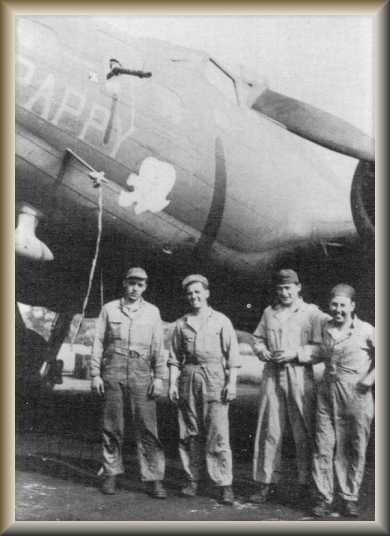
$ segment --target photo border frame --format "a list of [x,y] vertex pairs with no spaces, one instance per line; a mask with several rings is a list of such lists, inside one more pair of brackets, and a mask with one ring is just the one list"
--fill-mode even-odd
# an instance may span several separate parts
[[[386,119],[388,86],[387,58],[389,26],[389,2],[361,1],[341,2],[264,2],[258,1],[206,3],[202,1],[186,3],[174,2],[113,2],[107,7],[107,2],[60,2],[54,6],[47,2],[0,1],[1,83],[0,87],[1,121],[0,161],[1,165],[1,283],[1,321],[0,392],[1,430],[0,453],[1,483],[0,534],[49,533],[67,534],[75,530],[93,534],[105,533],[108,527],[110,532],[172,533],[185,531],[195,533],[206,530],[217,533],[270,532],[277,534],[339,531],[345,533],[366,533],[389,534],[389,522],[386,506],[388,502],[388,427],[386,418],[388,405],[387,387],[390,382],[387,361],[387,341],[385,324],[387,320],[387,246],[388,242],[386,204],[388,200],[386,179],[388,170],[387,159],[388,132]],[[14,17],[25,14],[73,14],[154,16],[179,15],[300,15],[369,15],[374,18],[376,30],[376,43],[374,63],[375,78],[376,156],[376,306],[376,329],[379,334],[377,349],[375,457],[376,496],[375,503],[376,522],[301,521],[253,522],[105,522],[15,522],[15,482],[14,449],[15,432],[14,419],[15,411],[13,383],[7,378],[14,378],[14,354],[15,272],[13,235],[14,229],[14,45]]]

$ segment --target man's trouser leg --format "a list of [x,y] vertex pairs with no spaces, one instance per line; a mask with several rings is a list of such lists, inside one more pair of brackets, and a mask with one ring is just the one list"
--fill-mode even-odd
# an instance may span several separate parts
[[124,427],[123,385],[119,381],[111,380],[104,381],[105,394],[105,398],[103,406],[103,461],[104,471],[106,475],[116,475],[124,472],[122,457],[122,450]]
[[179,435],[179,453],[186,476],[189,481],[197,482],[203,478],[203,472],[205,463],[203,417],[204,408],[203,403],[203,380],[199,374],[193,374],[191,381],[186,382],[186,387],[181,396],[178,411]]
[[286,407],[285,394],[278,384],[274,373],[268,374],[263,379],[260,391],[260,403],[255,440],[253,466],[253,477],[255,481],[263,483],[276,483],[279,481],[281,469],[281,454],[283,434],[286,418]]
[[308,484],[310,481],[312,462],[313,448],[314,422],[313,415],[313,408],[315,401],[311,391],[305,395],[296,387],[290,390],[287,400],[287,410],[296,450],[296,459],[298,475],[298,484]]
[[367,446],[370,434],[371,423],[373,416],[373,401],[371,392],[361,394],[356,391],[355,385],[348,385],[343,383],[342,389],[337,389],[336,398],[338,406],[341,407],[342,415],[338,415],[335,420],[336,426],[336,436],[335,471],[342,499],[349,501],[357,501],[359,496],[359,492],[364,473]]
[[211,480],[218,486],[226,486],[232,484],[232,454],[230,446],[229,429],[229,418],[228,414],[229,408],[229,404],[224,404],[221,402],[213,401],[205,404],[205,408],[206,452],[206,464],[208,473]]
[[137,446],[137,453],[142,481],[150,481],[163,480],[165,471],[165,455],[158,434],[156,406],[156,402],[148,397],[147,393],[150,379],[148,383],[138,382],[138,385],[134,386],[130,389],[130,400]]
[[321,384],[317,399],[316,420],[314,442],[313,468],[312,475],[315,486],[320,497],[328,503],[332,503],[334,494],[334,480],[333,461],[336,438],[333,423],[333,411],[327,384]]

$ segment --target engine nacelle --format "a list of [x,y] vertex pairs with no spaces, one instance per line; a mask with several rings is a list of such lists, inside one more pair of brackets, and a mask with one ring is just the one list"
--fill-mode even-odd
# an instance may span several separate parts
[[354,174],[351,190],[351,206],[354,223],[359,234],[363,239],[374,244],[375,230],[375,163],[371,161],[366,161],[360,160]]

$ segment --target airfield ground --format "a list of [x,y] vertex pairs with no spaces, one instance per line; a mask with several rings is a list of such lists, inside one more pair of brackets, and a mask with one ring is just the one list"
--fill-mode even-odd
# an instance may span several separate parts
[[[238,398],[231,406],[231,439],[234,456],[234,488],[236,500],[232,507],[219,504],[212,488],[207,488],[201,496],[191,499],[181,498],[178,493],[184,478],[177,454],[177,429],[174,409],[164,399],[158,404],[158,411],[162,425],[160,435],[166,449],[167,457],[166,483],[168,498],[163,501],[150,498],[145,493],[143,484],[139,481],[131,431],[127,440],[126,472],[121,479],[118,493],[113,496],[103,496],[99,490],[100,446],[99,429],[101,402],[90,394],[88,381],[73,381],[71,392],[68,379],[62,386],[45,399],[35,403],[26,401],[16,423],[16,521],[208,521],[314,521],[310,513],[310,507],[301,503],[292,503],[290,497],[296,478],[293,445],[287,438],[284,448],[284,470],[283,484],[268,504],[258,506],[248,502],[248,496],[254,490],[251,478],[251,456],[256,418],[258,386],[239,384]],[[366,471],[361,492],[361,514],[358,520],[374,520],[374,451],[372,439],[368,453]],[[345,520],[335,513],[326,520],[334,522]]]

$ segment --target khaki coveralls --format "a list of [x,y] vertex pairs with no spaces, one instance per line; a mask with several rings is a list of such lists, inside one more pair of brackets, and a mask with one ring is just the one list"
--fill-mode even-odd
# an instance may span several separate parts
[[366,376],[373,366],[374,328],[369,324],[355,317],[347,334],[342,339],[334,339],[332,333],[332,320],[326,323],[323,330],[323,343],[321,347],[325,360],[325,373],[318,390],[313,475],[314,482],[321,497],[329,504],[334,500],[334,473],[338,484],[340,496],[346,501],[357,501],[364,471],[366,451],[370,433],[370,428],[374,412],[372,389],[364,393],[356,389],[356,384]]
[[230,446],[228,408],[230,404],[222,402],[222,394],[226,381],[226,371],[230,368],[239,366],[239,350],[236,334],[230,321],[226,316],[210,307],[206,321],[197,328],[191,321],[191,315],[186,315],[177,321],[173,334],[168,366],[178,366],[181,371],[179,378],[179,405],[178,409],[179,431],[179,451],[184,470],[189,481],[197,482],[201,479],[205,463],[210,479],[218,486],[226,486],[232,484],[232,455]]
[[116,475],[124,472],[122,453],[124,430],[124,416],[128,411],[132,414],[141,477],[142,481],[162,480],[165,472],[165,457],[158,435],[155,401],[148,397],[148,391],[153,377],[162,378],[164,373],[163,344],[163,329],[159,309],[141,298],[138,308],[130,312],[122,298],[108,303],[104,305],[97,322],[95,338],[91,361],[91,376],[101,375],[104,381],[103,438],[103,467],[106,475]]
[[254,333],[256,339],[255,350],[258,351],[265,348],[272,352],[279,350],[290,350],[298,354],[298,360],[279,365],[270,361],[265,362],[260,390],[260,401],[254,449],[253,470],[253,480],[267,484],[276,483],[280,480],[282,443],[287,418],[290,423],[296,448],[296,456],[299,484],[308,483],[311,471],[312,448],[314,431],[314,379],[312,365],[316,348],[321,341],[321,322],[329,317],[320,311],[317,306],[299,300],[294,309],[288,317],[279,315],[282,308],[278,305],[266,307],[259,324]]

